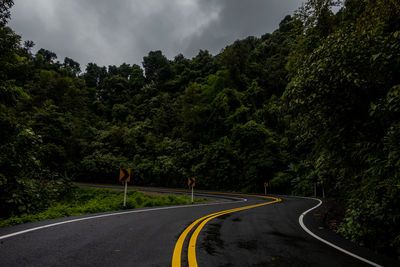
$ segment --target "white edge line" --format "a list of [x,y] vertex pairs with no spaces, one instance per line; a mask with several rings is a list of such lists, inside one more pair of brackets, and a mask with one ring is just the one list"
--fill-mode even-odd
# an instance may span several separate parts
[[[174,206],[154,208],[150,209],[134,210],[122,212],[111,213],[80,218],[69,220],[51,224],[49,224],[28,229],[12,233],[6,235],[0,236],[0,240],[19,235],[26,233],[43,229],[60,225],[87,220],[113,216],[129,214],[134,213],[139,213],[153,211],[170,209],[185,208],[202,206],[206,206],[224,204],[229,204],[236,203],[239,201],[231,201],[229,202],[221,202],[205,204],[187,205]],[[245,202],[248,200],[244,198],[235,198],[241,201],[240,202]]]
[[320,202],[315,206],[302,213],[299,217],[299,223],[300,225],[308,234],[322,242],[338,250],[355,258],[369,264],[373,266],[382,267],[382,265],[380,265],[374,262],[368,260],[355,254],[348,251],[324,239],[323,239],[312,232],[306,227],[303,221],[304,216],[309,212],[319,207],[322,203],[322,201],[318,199],[312,198],[306,198],[309,199],[316,200]]

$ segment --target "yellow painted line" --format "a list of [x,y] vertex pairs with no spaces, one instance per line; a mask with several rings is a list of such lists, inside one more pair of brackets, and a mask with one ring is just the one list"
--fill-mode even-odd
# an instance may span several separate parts
[[[188,261],[189,267],[196,267],[198,266],[196,256],[196,249],[195,251],[196,243],[197,239],[200,232],[207,222],[208,222],[213,219],[222,215],[224,214],[218,214],[204,220],[196,229],[192,235],[189,242],[188,253]],[[279,199],[275,199],[275,200],[270,202],[253,205],[240,208],[224,213],[225,214],[232,213],[240,211],[254,208],[271,204],[282,201]]]
[[[184,231],[180,236],[175,246],[171,266],[174,267],[181,267],[181,257],[183,244],[187,236],[192,229],[200,222],[200,225],[196,229],[194,233],[193,233],[189,242],[188,255],[188,259],[189,267],[194,266],[198,266],[197,263],[195,249],[197,238],[200,232],[207,222],[219,216],[230,213],[262,206],[282,201],[281,199],[272,197],[268,197],[260,196],[263,198],[275,199],[273,201],[259,204],[242,207],[223,211],[207,215],[198,219],[189,226]],[[234,195],[248,196],[250,195],[235,194],[221,193],[219,194]]]
[[180,236],[175,246],[173,256],[172,263],[172,267],[181,266],[181,255],[183,244],[188,234],[193,228],[195,226],[201,221],[207,218],[214,216],[219,216],[227,213],[232,212],[238,208],[222,211],[216,213],[210,214],[200,218],[195,221],[184,230]]
[[212,213],[214,214],[207,215],[198,219],[195,221],[184,230],[177,241],[174,249],[172,262],[172,266],[175,267],[181,266],[181,256],[183,244],[188,234],[193,228],[196,225],[201,221],[207,218],[218,214],[222,215],[225,211],[221,211],[223,212]]
[[[181,267],[181,257],[183,245],[186,238],[189,233],[198,223],[202,222],[197,228],[190,238],[188,252],[188,257],[189,267],[194,266],[198,266],[197,263],[195,249],[197,238],[200,232],[207,222],[217,217],[225,214],[237,212],[243,210],[254,208],[282,201],[281,199],[273,197],[268,196],[233,193],[211,192],[207,191],[198,191],[198,193],[203,194],[225,195],[236,196],[258,197],[268,199],[275,199],[269,202],[253,205],[238,208],[222,211],[215,213],[207,215],[198,219],[191,224],[183,231],[175,245],[172,261],[172,267]],[[140,191],[141,190],[152,190],[170,192],[190,192],[190,190],[169,189],[163,188],[139,187],[132,187]],[[88,185],[97,186],[96,184],[82,183],[74,183],[80,185]],[[103,185],[107,187],[121,188],[121,186],[113,185]]]

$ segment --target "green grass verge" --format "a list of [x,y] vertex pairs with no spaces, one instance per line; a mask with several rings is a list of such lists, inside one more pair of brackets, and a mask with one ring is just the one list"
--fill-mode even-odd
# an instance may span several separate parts
[[[0,227],[10,226],[30,222],[79,215],[101,212],[120,210],[124,209],[123,204],[123,191],[108,189],[86,188],[78,187],[73,189],[70,195],[62,200],[54,203],[46,210],[35,214],[26,214],[19,216],[13,217],[0,221]],[[126,209],[131,209],[158,206],[179,205],[190,204],[191,200],[190,196],[184,195],[179,196],[173,195],[147,194],[136,191],[127,191]],[[208,201],[202,197],[201,199],[195,199],[196,203]]]

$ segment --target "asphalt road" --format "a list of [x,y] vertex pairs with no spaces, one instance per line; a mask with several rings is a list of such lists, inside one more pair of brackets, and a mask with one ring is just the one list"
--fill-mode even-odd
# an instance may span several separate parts
[[[0,266],[171,266],[176,251],[179,238],[192,223],[204,216],[223,211],[256,205],[260,206],[238,210],[215,217],[206,222],[194,242],[195,260],[199,266],[370,266],[370,265],[325,244],[306,233],[299,223],[299,215],[318,204],[317,200],[288,197],[278,197],[283,201],[277,202],[276,198],[264,198],[253,196],[222,195],[219,201],[205,205],[196,205],[142,209],[74,217],[31,223],[0,229]],[[385,266],[400,266],[398,262],[374,254],[367,250],[359,248],[321,227],[310,212],[305,217],[305,224],[311,231],[325,239],[378,264]],[[201,220],[187,235],[183,242],[179,262],[174,264],[188,266],[188,251],[190,258],[189,240],[201,222]],[[47,227],[11,236],[7,235],[42,226]],[[220,195],[216,195],[212,198],[217,199]]]

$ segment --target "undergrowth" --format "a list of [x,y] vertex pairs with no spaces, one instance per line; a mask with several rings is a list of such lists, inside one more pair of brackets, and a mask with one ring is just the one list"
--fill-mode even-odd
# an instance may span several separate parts
[[[0,227],[10,226],[30,222],[85,214],[128,209],[140,208],[158,206],[179,205],[190,204],[191,200],[189,196],[184,195],[180,196],[172,195],[150,195],[135,191],[127,191],[126,207],[123,207],[123,191],[107,189],[87,188],[76,187],[66,196],[62,199],[53,203],[44,211],[33,214],[23,214],[18,216],[14,216],[0,221]],[[195,202],[202,202],[206,200],[197,198]]]

